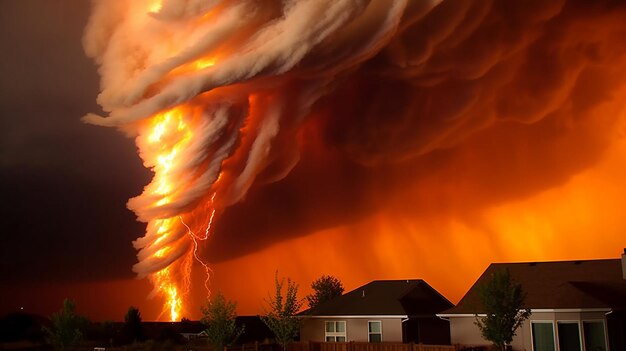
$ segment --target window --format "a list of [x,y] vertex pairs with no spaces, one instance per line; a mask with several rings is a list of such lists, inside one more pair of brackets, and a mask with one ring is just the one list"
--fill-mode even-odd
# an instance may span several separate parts
[[346,335],[346,321],[325,321],[325,342],[347,342]]
[[536,351],[555,351],[556,347],[555,346],[554,330],[552,322],[531,322],[531,327],[533,350]]
[[382,340],[382,325],[381,321],[369,321],[368,324],[368,338],[369,342],[381,342]]
[[605,334],[605,329],[603,321],[583,321],[583,328],[585,348],[588,351],[607,351],[606,343]]
[[582,348],[580,335],[579,322],[557,322],[558,330],[559,349],[562,351],[581,351]]

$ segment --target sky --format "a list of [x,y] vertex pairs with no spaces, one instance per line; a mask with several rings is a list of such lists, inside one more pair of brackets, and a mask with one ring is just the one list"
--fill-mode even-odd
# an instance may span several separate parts
[[[129,306],[138,306],[145,320],[168,320],[168,297],[159,286],[189,289],[178,317],[198,318],[206,296],[204,263],[210,268],[208,287],[238,302],[240,314],[258,314],[273,287],[275,272],[299,282],[301,298],[310,291],[310,283],[323,274],[336,275],[349,291],[374,279],[423,279],[455,303],[491,262],[618,258],[626,244],[623,209],[626,150],[626,6],[620,1],[395,2],[389,7],[382,1],[299,1],[284,7],[280,1],[265,7],[247,1],[166,1],[154,8],[155,1],[104,1],[92,11],[89,0],[8,0],[0,13],[0,188],[3,229],[0,239],[0,314],[18,310],[46,315],[58,310],[64,297],[76,299],[78,311],[95,320],[121,320]],[[158,158],[176,148],[169,169]],[[171,111],[179,126],[173,129],[165,113]],[[159,240],[165,218],[169,237]],[[155,136],[159,124],[170,130]],[[162,277],[164,266],[172,276]]]

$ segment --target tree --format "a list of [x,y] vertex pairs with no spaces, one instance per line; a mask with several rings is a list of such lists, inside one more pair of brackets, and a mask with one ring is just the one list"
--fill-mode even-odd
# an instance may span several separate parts
[[223,350],[225,346],[228,346],[235,342],[238,337],[243,333],[245,327],[236,327],[236,302],[227,299],[219,292],[211,297],[201,309],[203,315],[201,322],[208,328],[204,331],[207,333],[209,343],[213,348],[214,351],[219,351]]
[[133,306],[130,306],[125,316],[124,333],[127,342],[135,342],[139,341],[143,339],[143,335],[142,320],[141,315],[139,309]]
[[284,278],[279,279],[277,271],[275,277],[275,295],[269,297],[266,301],[266,308],[265,315],[260,317],[263,321],[274,334],[278,343],[286,350],[288,343],[294,340],[299,331],[300,321],[295,315],[301,307],[304,302],[297,299],[297,295],[298,285],[289,278],[287,278],[287,283],[286,290],[283,296],[283,287],[285,282]]
[[311,284],[311,286],[314,292],[306,297],[306,299],[310,308],[313,308],[336,297],[341,296],[344,290],[344,288],[340,280],[333,276],[327,275],[323,275]]
[[484,339],[491,341],[498,349],[504,351],[511,342],[516,333],[517,328],[520,327],[524,320],[530,317],[530,309],[523,309],[525,301],[526,295],[523,290],[521,284],[514,283],[508,270],[500,270],[493,273],[490,280],[478,287],[478,296],[486,314],[485,318],[476,316],[476,324],[480,330]]
[[43,330],[46,335],[46,339],[54,348],[63,350],[74,345],[82,340],[84,328],[88,322],[86,318],[78,315],[75,312],[76,303],[73,300],[65,299],[61,310],[51,316],[52,328],[43,327]]

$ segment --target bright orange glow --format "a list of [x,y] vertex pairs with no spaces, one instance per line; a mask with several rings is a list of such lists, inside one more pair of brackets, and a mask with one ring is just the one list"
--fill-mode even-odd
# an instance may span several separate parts
[[169,268],[166,268],[154,274],[153,280],[156,280],[157,286],[160,292],[164,294],[166,298],[164,309],[164,313],[166,310],[169,314],[169,320],[173,322],[178,321],[181,313],[182,307],[182,300],[178,293],[178,289],[175,282],[172,281]]
[[[157,207],[169,205],[175,197],[175,188],[176,180],[172,175],[181,156],[181,151],[187,146],[193,136],[186,118],[191,118],[189,110],[182,106],[156,114],[146,124],[148,128],[142,135],[146,135],[145,142],[139,136],[138,145],[143,146],[142,155],[147,164],[153,165],[154,177],[153,182],[145,189],[156,198],[154,205]],[[183,299],[180,292],[189,290],[190,279],[186,277],[175,278],[179,273],[173,273],[171,264],[151,275],[158,291],[165,299],[164,312],[169,313],[169,320],[174,321],[179,319],[183,310]],[[171,237],[171,233],[177,231],[183,219],[179,216],[153,220],[156,237],[151,246],[158,248],[153,254],[154,259],[166,259],[174,249],[167,239]],[[179,263],[173,263],[181,266],[185,276],[190,275],[190,261],[184,259]]]
[[154,256],[159,258],[164,257],[169,249],[170,248],[165,247],[161,249],[160,249],[154,253]]
[[172,322],[180,320],[179,319],[180,312],[182,305],[181,307],[182,302],[178,296],[177,292],[177,288],[174,286],[169,286],[166,290],[169,297],[170,313],[171,320]]
[[152,13],[157,13],[161,10],[162,6],[162,0],[155,0],[157,1],[153,1],[149,6],[149,12]]
[[170,123],[172,114],[170,112],[165,114],[161,114],[153,118],[154,127],[152,133],[148,137],[148,142],[153,143],[159,142],[161,138],[166,131],[167,125]]
[[[483,204],[480,196],[469,195],[477,185],[473,181],[466,185],[455,183],[454,191],[446,194],[448,182],[469,164],[474,169],[472,159],[482,146],[485,135],[479,135],[468,141],[464,152],[444,169],[434,173],[421,182],[415,182],[385,195],[386,204],[369,216],[273,244],[253,253],[213,265],[214,277],[211,283],[239,303],[239,312],[243,314],[259,314],[264,294],[272,289],[272,274],[278,268],[281,275],[292,277],[300,284],[301,297],[310,292],[310,282],[323,274],[332,274],[340,278],[348,291],[374,279],[398,279],[423,278],[455,304],[491,262],[509,262],[619,258],[622,248],[626,246],[626,226],[623,220],[623,200],[626,196],[626,186],[622,180],[626,175],[626,141],[620,129],[608,128],[607,147],[593,166],[582,170],[565,181],[523,197]],[[418,208],[406,207],[407,199],[419,198],[426,193],[425,208],[435,206],[434,200],[461,201],[462,211],[436,210],[434,214]],[[619,109],[616,114],[602,109],[600,115],[626,117]],[[463,179],[473,178],[469,172],[463,172]],[[238,272],[232,278],[229,272]],[[388,173],[390,180],[396,175]]]
[[[134,269],[140,277],[149,276],[170,320],[199,316],[199,303],[207,296],[208,282],[239,303],[240,313],[257,314],[277,271],[298,281],[306,294],[308,283],[323,274],[337,275],[349,289],[374,279],[422,278],[455,302],[491,262],[615,257],[626,244],[626,225],[623,220],[626,167],[626,47],[623,40],[625,7],[583,2],[537,2],[530,6],[493,6],[488,2],[429,1],[421,5],[381,0],[369,2],[336,1],[333,7],[322,1],[264,2],[199,2],[193,6],[161,5],[161,1],[127,2],[125,17],[100,7],[86,36],[95,42],[86,49],[101,67],[103,90],[98,100],[109,117],[88,116],[91,123],[119,127],[134,136],[144,165],[154,172],[153,180],[127,205],[147,226],[145,236],[135,241],[139,260]],[[191,290],[191,282],[202,279],[206,289]]]
[[215,64],[215,59],[213,58],[209,59],[201,59],[196,61],[195,64],[195,68],[199,70],[209,67],[214,66]]

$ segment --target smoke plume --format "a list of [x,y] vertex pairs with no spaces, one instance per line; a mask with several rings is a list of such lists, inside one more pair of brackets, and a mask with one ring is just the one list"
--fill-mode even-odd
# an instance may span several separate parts
[[[626,67],[626,8],[621,1],[554,1],[264,0],[145,0],[97,0],[83,39],[86,52],[100,66],[101,92],[97,99],[107,116],[86,115],[87,123],[116,127],[135,137],[141,159],[155,174],[153,181],[127,205],[147,227],[145,236],[135,241],[139,260],[133,269],[141,276],[152,276],[156,290],[171,298],[187,290],[193,258],[203,262],[229,260],[289,238],[353,224],[372,216],[396,224],[405,220],[421,222],[412,229],[420,233],[428,229],[422,219],[453,216],[480,227],[479,211],[561,185],[599,162],[623,134]],[[198,243],[214,235],[208,249]]]

